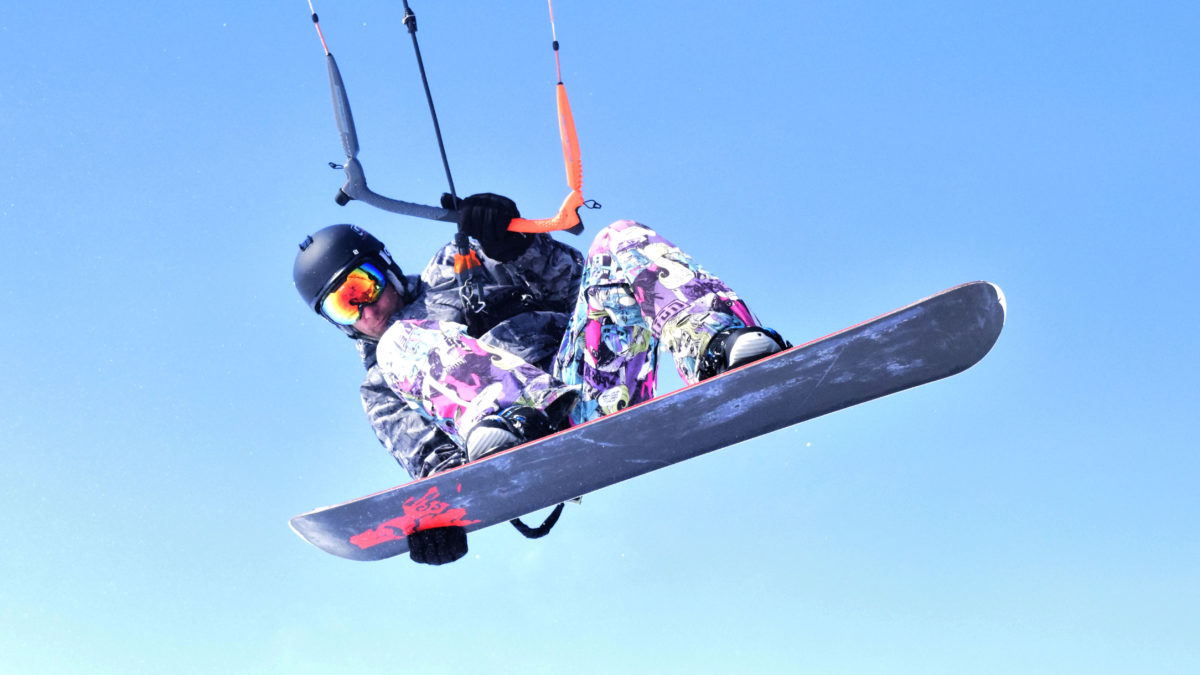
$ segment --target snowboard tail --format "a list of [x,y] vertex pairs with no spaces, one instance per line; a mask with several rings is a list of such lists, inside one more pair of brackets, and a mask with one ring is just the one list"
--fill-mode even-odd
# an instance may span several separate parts
[[471,531],[515,518],[642,474],[844,408],[962,372],[982,359],[996,342],[1004,324],[1006,309],[1002,290],[987,281],[958,286],[882,316],[610,415],[448,471],[336,506],[326,507],[291,518],[292,529],[312,544],[332,554],[355,560],[379,560],[406,552],[409,532],[454,524]]

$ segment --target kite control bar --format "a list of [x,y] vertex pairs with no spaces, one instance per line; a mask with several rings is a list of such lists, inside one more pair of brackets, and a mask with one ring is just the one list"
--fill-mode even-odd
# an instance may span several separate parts
[[[346,159],[343,165],[331,163],[331,167],[344,169],[347,179],[335,198],[336,203],[343,206],[353,199],[389,212],[445,222],[457,222],[457,213],[447,209],[390,198],[375,192],[368,187],[362,165],[358,158],[359,144],[346,89],[335,59],[326,45],[315,10],[312,17],[325,52],[335,118]],[[540,220],[514,219],[508,228],[513,232],[532,233],[562,230],[578,235],[584,230],[577,211],[585,202],[581,193],[582,174],[578,143],[561,76],[557,86],[558,111],[568,182],[571,191],[554,217]],[[435,114],[433,113],[435,128],[452,195],[456,197]],[[405,1],[406,14],[405,21],[416,44],[416,21]],[[421,71],[432,114],[433,106],[422,64]],[[555,39],[556,62],[558,44]],[[419,47],[416,52],[420,60]]]

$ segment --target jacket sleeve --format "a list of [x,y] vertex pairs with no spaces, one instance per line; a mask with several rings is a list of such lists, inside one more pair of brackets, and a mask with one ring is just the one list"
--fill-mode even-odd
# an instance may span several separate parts
[[360,388],[364,409],[372,427],[380,441],[387,450],[415,480],[466,463],[464,454],[453,441],[439,430],[419,412],[409,407],[387,386],[377,365],[371,365]]

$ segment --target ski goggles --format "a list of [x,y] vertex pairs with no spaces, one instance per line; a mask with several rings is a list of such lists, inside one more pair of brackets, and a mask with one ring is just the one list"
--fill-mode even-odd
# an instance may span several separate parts
[[321,314],[338,325],[352,325],[361,318],[361,307],[377,302],[387,285],[386,276],[372,263],[363,263],[348,274],[338,287],[327,294],[320,304]]

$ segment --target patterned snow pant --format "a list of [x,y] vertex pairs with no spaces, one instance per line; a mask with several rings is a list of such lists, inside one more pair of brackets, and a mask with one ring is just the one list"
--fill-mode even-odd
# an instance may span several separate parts
[[698,381],[699,360],[712,336],[727,329],[759,325],[742,301],[722,281],[706,272],[692,258],[651,229],[632,221],[619,221],[600,231],[588,252],[577,302],[550,374],[501,349],[469,337],[461,324],[429,320],[399,322],[390,328],[377,353],[388,386],[410,404],[418,407],[461,446],[468,430],[484,416],[513,405],[528,405],[544,409],[567,395],[575,400],[570,414],[573,424],[590,420],[654,397],[658,349],[661,342],[672,354],[681,377],[688,384]]

